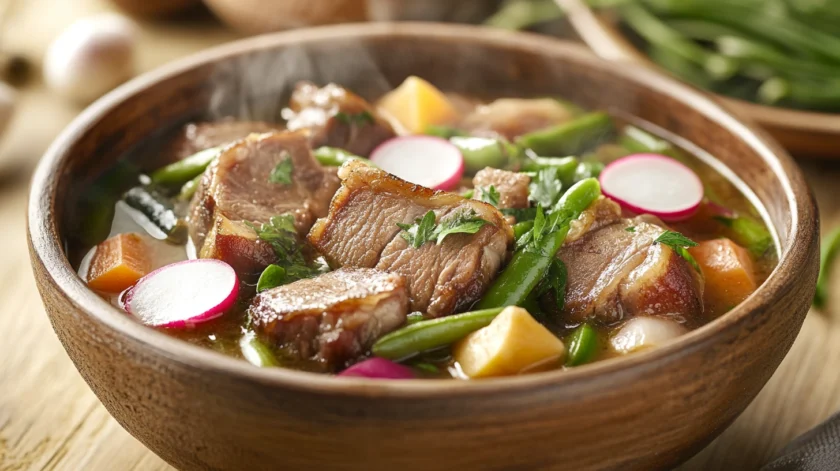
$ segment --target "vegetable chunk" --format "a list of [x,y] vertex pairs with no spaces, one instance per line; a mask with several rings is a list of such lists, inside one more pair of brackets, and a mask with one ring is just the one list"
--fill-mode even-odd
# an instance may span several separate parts
[[410,132],[414,134],[423,133],[427,126],[448,123],[458,119],[458,112],[443,93],[428,82],[416,76],[410,76],[399,87],[385,95],[379,102],[379,107],[396,119]]
[[545,363],[561,360],[565,353],[565,347],[562,341],[540,324],[523,308],[512,306],[505,308],[488,326],[469,335],[455,345],[453,349],[454,358],[458,361],[464,373],[471,378],[515,375]]
[[705,278],[706,288],[704,292],[704,304],[715,312],[730,309],[745,300],[757,287],[753,263],[748,251],[727,238],[701,242],[698,246],[688,249],[699,265]]
[[151,270],[151,262],[148,256],[149,250],[139,234],[133,233],[123,233],[108,239],[98,245],[90,265],[87,276],[87,283],[91,289],[108,292],[120,292],[132,285]]

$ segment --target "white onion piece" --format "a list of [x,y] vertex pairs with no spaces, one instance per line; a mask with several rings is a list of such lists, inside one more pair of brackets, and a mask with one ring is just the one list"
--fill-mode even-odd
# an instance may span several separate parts
[[608,165],[601,173],[599,179],[604,194],[632,212],[639,214],[652,214],[666,221],[679,221],[692,216],[697,210],[704,196],[704,188],[699,178],[691,169],[674,159],[656,154],[634,154],[617,160]]
[[91,102],[133,76],[135,72],[134,56],[135,50],[135,25],[123,15],[108,13],[82,19],[72,24],[53,40],[46,54],[43,66],[45,82],[50,89],[69,100],[82,104]]
[[187,327],[219,317],[234,304],[238,293],[239,281],[235,271],[225,262],[212,259],[200,259],[177,262],[163,267],[150,273],[142,278],[133,286],[127,289],[121,297],[122,304],[126,311],[135,316],[144,324],[157,327]]
[[447,140],[431,136],[404,136],[393,138],[381,144],[371,153],[370,160],[382,170],[409,182],[429,188],[440,190],[451,190],[457,187],[464,172],[464,159],[459,149]]
[[655,317],[635,317],[626,322],[611,340],[611,344],[614,350],[620,353],[628,353],[637,349],[658,346],[687,332],[686,328],[674,321]]

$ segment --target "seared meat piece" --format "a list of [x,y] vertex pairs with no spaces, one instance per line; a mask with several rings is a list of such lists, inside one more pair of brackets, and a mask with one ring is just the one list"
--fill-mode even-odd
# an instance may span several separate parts
[[[226,149],[205,173],[192,200],[188,217],[191,238],[196,247],[200,249],[216,218],[223,217],[233,221],[247,221],[253,223],[266,223],[273,216],[288,213],[294,214],[296,227],[301,235],[305,235],[316,218],[326,214],[329,202],[339,185],[335,170],[322,167],[312,156],[305,133],[297,132],[281,132],[269,134],[252,135]],[[291,183],[271,182],[270,176],[277,166],[288,159],[292,162]]]
[[213,220],[213,224],[206,237],[205,241],[198,254],[200,258],[212,258],[224,261],[233,267],[236,272],[248,282],[258,278],[263,269],[277,260],[274,250],[269,244],[259,239],[255,231],[241,221],[232,221],[217,213]]
[[565,106],[552,98],[532,99],[520,99],[506,98],[497,100],[489,104],[477,107],[475,111],[464,118],[458,128],[466,130],[473,135],[490,137],[501,136],[511,140],[523,134],[555,125],[560,124],[573,118],[573,113]]
[[[333,199],[328,216],[317,221],[309,235],[309,240],[333,267],[358,267],[375,268],[405,276],[412,311],[422,311],[434,317],[445,316],[469,307],[479,299],[500,268],[513,241],[512,230],[498,210],[488,204],[412,184],[357,160],[343,165],[338,172],[343,184]],[[430,210],[435,211],[437,223],[466,214],[473,214],[489,222],[475,234],[451,234],[439,244],[428,242],[415,249],[401,235],[397,223],[411,224]]]
[[522,173],[508,171],[487,167],[477,173],[473,179],[473,184],[476,190],[475,195],[476,199],[480,198],[482,192],[487,191],[492,185],[499,194],[499,202],[498,207],[503,208],[529,208],[529,191],[530,177]]
[[255,121],[238,121],[231,119],[226,119],[221,121],[192,123],[185,125],[179,134],[170,145],[171,152],[175,160],[180,160],[202,150],[230,143],[248,136],[253,133],[263,133],[275,131],[282,129],[282,125]]
[[328,146],[341,148],[358,155],[369,156],[373,149],[382,142],[396,135],[388,122],[378,115],[372,105],[357,95],[335,84],[329,84],[322,88],[308,82],[300,82],[293,92],[288,109],[284,111],[284,116],[288,121],[288,129],[293,130],[308,129],[311,133],[312,147]]
[[[653,241],[664,232],[661,221],[651,216],[641,216],[631,219],[621,218],[618,206],[607,200],[601,200],[588,210],[576,224],[558,255],[567,266],[568,274],[564,316],[569,323],[590,320],[609,325],[634,316],[659,316],[685,323],[696,321],[703,312],[703,279],[688,262],[670,248]],[[634,232],[627,231],[627,227],[634,227]]]
[[356,358],[369,349],[376,339],[402,325],[407,315],[408,299],[404,281],[401,276],[370,269],[342,269],[313,278],[303,280],[261,292],[254,299],[249,310],[253,326],[258,336],[283,350],[287,355],[301,360],[312,359],[324,363],[327,368],[333,370]]

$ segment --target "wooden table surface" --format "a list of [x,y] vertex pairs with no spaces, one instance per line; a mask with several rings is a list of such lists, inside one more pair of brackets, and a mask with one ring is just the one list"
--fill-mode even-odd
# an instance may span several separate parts
[[[17,114],[0,146],[0,328],[0,470],[162,470],[170,467],[133,438],[114,421],[82,380],[52,331],[32,278],[25,238],[25,212],[28,182],[33,167],[53,138],[79,110],[48,94],[37,80],[21,91]],[[835,371],[840,362],[840,290],[836,290],[830,313],[811,311],[794,346],[772,379],[743,415],[713,443],[685,465],[682,469],[756,469],[790,440],[826,418],[840,407],[840,376]],[[0,46],[40,58],[50,39],[74,18],[109,8],[100,0],[21,0],[14,15],[0,29]],[[207,19],[190,24],[143,24],[140,29],[139,67],[144,70],[210,45],[233,39],[234,35]],[[826,229],[840,223],[836,189],[840,179],[840,160],[837,164],[802,162],[802,166],[815,191]]]

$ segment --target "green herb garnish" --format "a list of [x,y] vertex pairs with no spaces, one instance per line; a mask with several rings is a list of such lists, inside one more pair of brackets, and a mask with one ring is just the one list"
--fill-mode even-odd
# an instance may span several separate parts
[[265,268],[259,278],[256,289],[258,293],[284,284],[286,279],[286,270],[281,266],[272,264]]
[[634,226],[629,227],[625,228],[625,231],[631,233],[635,233],[636,231],[636,227]]
[[490,185],[489,187],[483,188],[480,189],[480,201],[493,205],[494,207],[498,207],[500,199],[500,194],[494,185]]
[[540,244],[543,238],[551,234],[563,226],[568,224],[572,219],[573,214],[567,211],[560,210],[556,210],[546,216],[542,206],[538,205],[536,209],[533,228],[522,236],[516,241],[516,250],[523,249],[532,252],[539,252]]
[[563,310],[565,303],[565,297],[568,274],[566,266],[564,262],[558,258],[553,259],[546,275],[533,293],[538,298],[549,292],[553,293],[555,298],[556,306],[559,311]]
[[358,125],[375,124],[375,119],[370,111],[366,110],[355,114],[350,114],[343,112],[338,112],[335,116],[336,119],[341,122],[348,125]]
[[398,227],[404,231],[400,234],[412,247],[417,248],[430,241],[435,241],[439,246],[448,235],[459,233],[475,234],[484,226],[491,223],[477,216],[474,211],[464,212],[441,222],[440,224],[436,224],[436,216],[433,209],[426,213],[422,219],[416,220],[414,224],[397,223]]
[[764,225],[750,218],[742,216],[731,217],[721,216],[716,216],[713,218],[731,230],[733,239],[739,244],[746,247],[756,256],[761,256],[773,245],[773,241],[772,237]]
[[269,182],[280,184],[287,185],[292,183],[292,179],[293,165],[291,157],[288,151],[284,151],[280,154],[282,159],[271,172],[269,176]]
[[552,208],[557,202],[563,194],[563,183],[557,176],[557,168],[545,168],[538,171],[536,178],[529,184],[529,197],[533,202],[546,208]]
[[244,223],[256,232],[260,240],[270,244],[277,257],[278,261],[264,270],[259,279],[257,289],[261,291],[302,279],[311,277],[321,273],[321,269],[306,261],[294,224],[295,220],[292,214],[288,213],[270,218],[269,222],[258,227],[250,222]]
[[687,248],[694,247],[698,245],[698,244],[680,233],[673,231],[667,230],[655,239],[654,243],[658,243],[669,247],[686,260],[699,274],[701,271],[699,265],[694,258],[688,251]]

